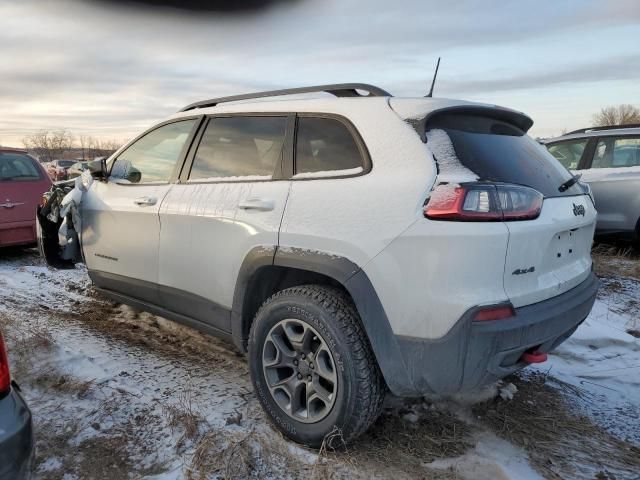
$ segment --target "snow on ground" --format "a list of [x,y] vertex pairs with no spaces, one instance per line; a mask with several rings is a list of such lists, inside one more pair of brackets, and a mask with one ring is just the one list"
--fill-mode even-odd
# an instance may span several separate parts
[[[640,445],[640,340],[627,332],[639,330],[640,324],[640,280],[617,278],[603,278],[599,294],[591,314],[572,336],[551,355],[548,361],[537,368],[563,381],[580,388],[584,394],[582,399],[576,399],[594,420],[621,437]],[[618,411],[616,416],[607,415],[613,410]]]
[[[486,402],[473,410],[459,399],[436,401],[389,399],[384,414],[372,429],[344,453],[316,453],[286,441],[268,423],[253,394],[245,359],[220,341],[146,313],[139,313],[98,296],[91,288],[84,268],[56,272],[42,265],[34,251],[17,251],[0,259],[0,329],[5,330],[13,372],[33,411],[38,446],[36,479],[143,478],[163,480],[187,478],[300,478],[343,478],[396,477],[400,478],[525,479],[543,478],[553,471],[557,478],[580,478],[599,472],[597,459],[584,468],[539,465],[535,451],[525,442],[517,446],[505,440],[502,419],[498,428],[481,418],[504,406],[537,401],[535,397],[525,398],[508,381],[498,389],[494,387],[474,400]],[[638,446],[640,395],[640,341],[625,331],[638,328],[640,283],[631,279],[607,278],[593,312],[572,338],[559,348],[542,370],[550,370],[549,385],[562,381],[577,387],[581,394],[569,397],[579,412],[586,411],[597,424]],[[553,448],[579,463],[589,456],[587,452],[569,450],[561,437]],[[615,478],[632,478],[626,469]]]

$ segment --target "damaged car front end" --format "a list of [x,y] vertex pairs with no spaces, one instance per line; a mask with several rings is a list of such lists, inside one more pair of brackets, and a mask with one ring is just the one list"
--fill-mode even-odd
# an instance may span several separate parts
[[68,269],[73,268],[75,264],[83,261],[79,235],[82,230],[82,221],[80,207],[83,193],[89,189],[94,179],[106,179],[108,175],[105,158],[90,163],[88,169],[81,175],[70,181],[58,182],[52,186],[50,190],[44,193],[36,214],[37,243],[41,255],[50,266],[60,269]]

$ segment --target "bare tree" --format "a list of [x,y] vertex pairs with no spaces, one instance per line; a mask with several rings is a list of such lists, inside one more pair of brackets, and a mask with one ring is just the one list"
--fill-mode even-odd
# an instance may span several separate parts
[[601,111],[593,116],[593,120],[594,126],[602,126],[623,125],[627,124],[640,123],[640,109],[630,104],[621,104],[621,105],[602,108]]
[[111,154],[121,146],[123,142],[111,139],[109,140],[101,140],[88,135],[80,135],[77,139],[70,131],[62,129],[53,131],[42,130],[23,138],[23,143],[26,149],[36,156],[43,162],[47,162],[61,158],[77,158],[81,156],[84,161],[92,160],[96,157],[107,156]]
[[63,157],[66,153],[71,151],[74,146],[74,136],[67,130],[62,129],[53,131],[42,130],[23,138],[23,143],[26,149],[34,153],[42,161],[51,161],[55,159]]

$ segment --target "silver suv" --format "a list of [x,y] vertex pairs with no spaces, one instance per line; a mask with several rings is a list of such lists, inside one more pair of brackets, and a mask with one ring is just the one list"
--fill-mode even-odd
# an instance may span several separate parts
[[591,186],[598,213],[596,234],[619,237],[634,242],[635,247],[640,249],[640,125],[627,125],[623,126],[599,127],[577,130],[562,136],[545,141],[547,148],[565,167],[573,172],[582,174],[581,179]]
[[[597,215],[588,191],[539,144],[525,134],[534,122],[522,113],[492,105],[433,98],[397,98],[374,86],[347,84],[287,90],[203,101],[189,106],[131,141],[95,170],[97,179],[84,172],[57,209],[54,194],[39,212],[41,248],[52,264],[83,260],[96,287],[115,299],[225,338],[248,354],[254,388],[267,414],[288,437],[315,447],[337,426],[347,441],[366,430],[379,414],[387,387],[397,395],[447,394],[474,389],[546,358],[546,354],[566,339],[589,314],[598,287],[589,253]],[[325,98],[255,100],[259,97],[271,97],[324,91]]]

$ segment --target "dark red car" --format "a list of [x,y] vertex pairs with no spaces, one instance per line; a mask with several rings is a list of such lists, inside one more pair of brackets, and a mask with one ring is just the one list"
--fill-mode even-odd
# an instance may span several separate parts
[[23,150],[0,147],[0,246],[31,244],[36,243],[36,208],[42,197],[43,193],[51,187],[52,183],[46,171],[38,161],[29,155]]

